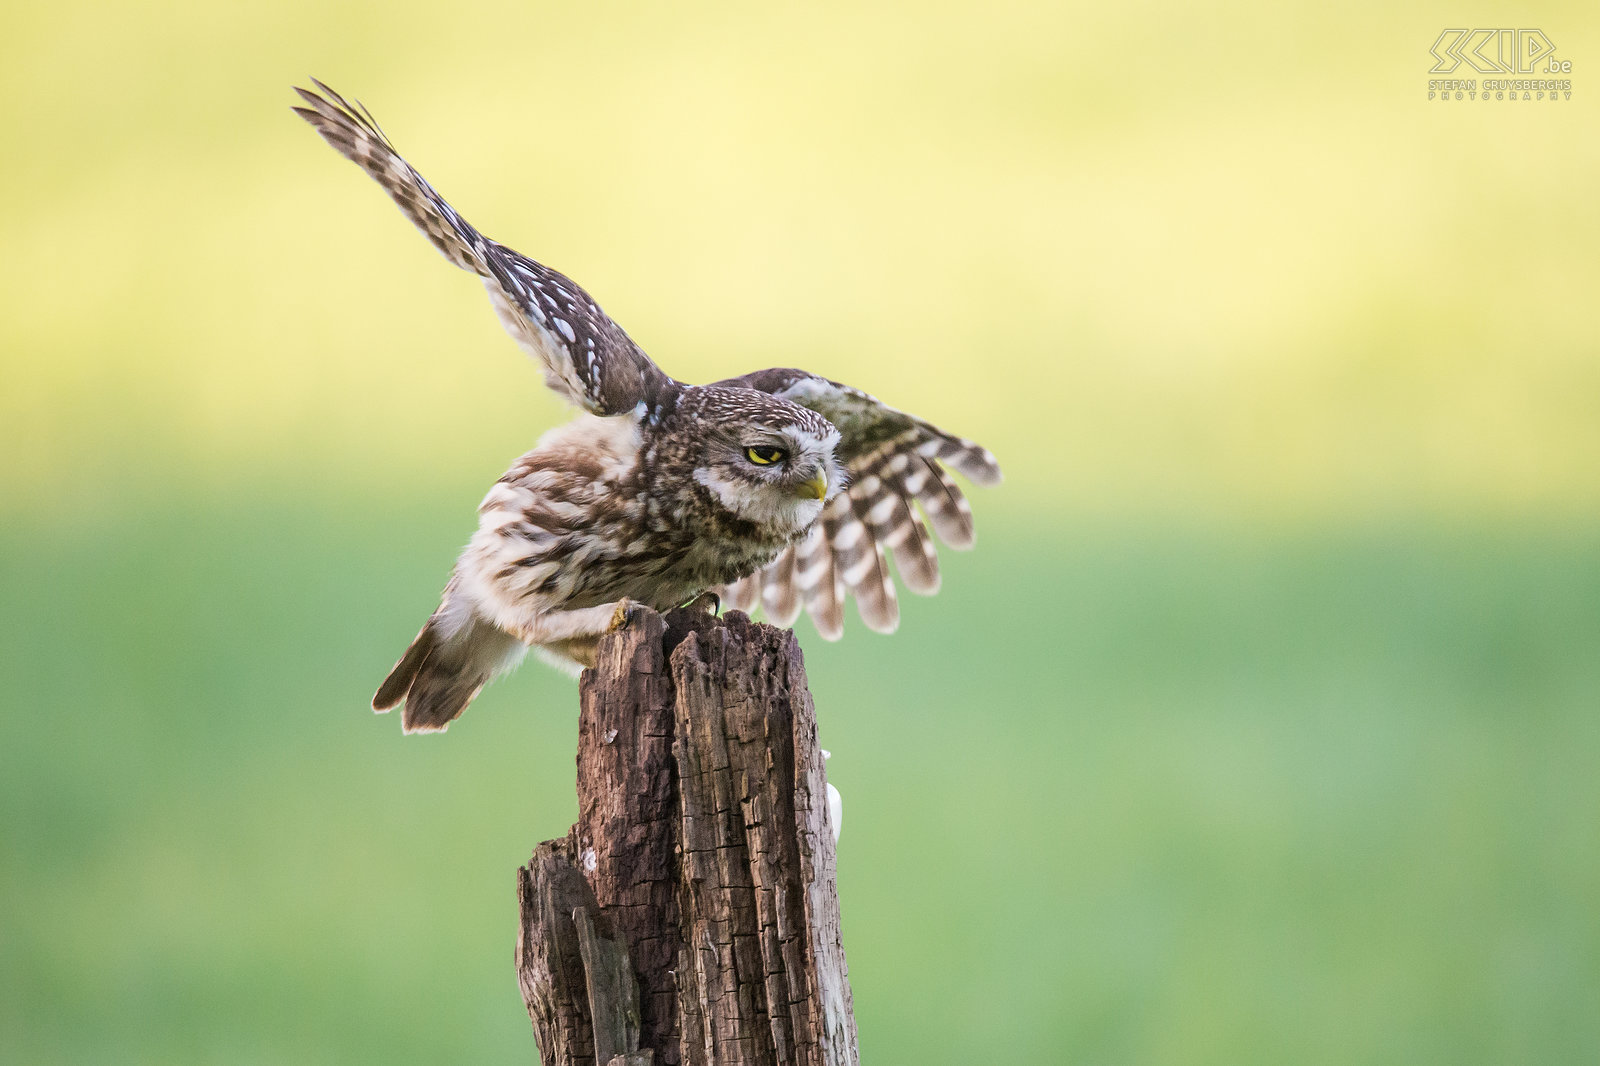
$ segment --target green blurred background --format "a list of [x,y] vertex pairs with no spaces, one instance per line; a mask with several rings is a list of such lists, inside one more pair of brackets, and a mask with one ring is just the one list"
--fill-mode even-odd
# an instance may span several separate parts
[[[979,549],[947,554],[944,592],[906,602],[900,633],[826,644],[800,622],[832,777],[846,798],[839,880],[863,1054],[881,1063],[1591,1063],[1600,1060],[1600,144],[1590,73],[1600,61],[1600,18],[1592,4],[1355,6],[749,5],[67,3],[0,14],[6,160],[0,187],[0,1061],[36,1063],[531,1063],[536,1053],[512,972],[514,866],[573,819],[574,686],[536,664],[490,689],[446,738],[406,738],[366,700],[429,609],[487,485],[563,413],[496,323],[477,284],[446,267],[373,185],[290,114],[289,84],[314,74],[367,102],[416,166],[481,229],[579,279],[671,373],[691,381],[790,363],[839,377],[991,446],[1009,473],[1002,489],[974,493]],[[1428,103],[1428,47],[1447,26],[1541,26],[1575,68],[1570,102]]]

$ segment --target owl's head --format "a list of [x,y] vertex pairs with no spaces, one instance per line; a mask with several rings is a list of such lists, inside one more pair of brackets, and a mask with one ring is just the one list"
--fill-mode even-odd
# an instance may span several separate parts
[[737,388],[706,388],[697,422],[701,446],[692,475],[725,508],[738,517],[790,537],[806,529],[818,518],[826,501],[844,487],[844,478],[835,452],[841,436],[835,427],[814,411],[756,390]]

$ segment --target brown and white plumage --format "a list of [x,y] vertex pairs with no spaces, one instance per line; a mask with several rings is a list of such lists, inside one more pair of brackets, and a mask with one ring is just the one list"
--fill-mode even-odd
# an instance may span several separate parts
[[774,621],[788,625],[803,608],[829,640],[842,635],[844,599],[853,596],[869,629],[891,632],[899,619],[890,559],[909,588],[928,595],[939,588],[933,533],[955,549],[972,545],[971,509],[945,467],[985,486],[999,482],[1000,471],[991,453],[849,387],[796,369],[771,369],[701,387],[668,378],[581,288],[567,278],[477,233],[396,151],[368,112],[318,82],[320,93],[297,89],[306,106],[294,108],[335,148],[374,178],[448,261],[481,277],[505,329],[541,366],[550,387],[583,410],[572,422],[549,432],[496,483],[480,505],[479,528],[460,558],[436,610],[373,698],[379,712],[404,704],[405,731],[442,731],[490,679],[514,665],[530,646],[563,665],[591,665],[599,635],[626,621],[633,603],[665,610],[717,589],[730,606],[748,610],[759,604]]
[[721,382],[772,393],[825,415],[841,433],[838,455],[849,476],[848,489],[827,503],[818,530],[766,567],[726,589],[728,605],[747,611],[759,603],[778,624],[790,624],[803,605],[824,637],[837,640],[843,629],[842,602],[847,592],[855,597],[863,621],[876,632],[892,632],[898,624],[898,605],[888,563],[890,556],[909,589],[928,596],[937,591],[940,581],[936,551],[917,505],[946,545],[963,550],[972,547],[974,535],[970,505],[944,468],[947,463],[978,485],[995,485],[1002,479],[997,462],[987,450],[886,405],[862,391],[798,370],[772,369]]
[[523,349],[542,365],[548,386],[569,401],[596,415],[615,414],[653,396],[672,383],[638,347],[572,280],[479,234],[397,153],[368,112],[317,81],[322,94],[296,89],[308,106],[295,108],[328,142],[380,184],[448,262],[481,276],[503,325]]

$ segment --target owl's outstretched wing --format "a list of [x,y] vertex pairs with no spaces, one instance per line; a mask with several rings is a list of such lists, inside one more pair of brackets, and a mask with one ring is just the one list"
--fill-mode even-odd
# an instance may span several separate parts
[[969,549],[975,540],[970,505],[945,468],[951,467],[977,485],[992,486],[1001,480],[1000,468],[990,451],[886,405],[862,391],[796,369],[772,369],[717,383],[722,386],[750,388],[776,395],[821,413],[841,432],[837,456],[849,474],[849,486],[830,500],[804,540],[785,551],[768,567],[722,590],[726,606],[748,611],[759,602],[773,622],[790,625],[803,605],[822,636],[831,640],[843,635],[843,598],[853,593],[863,622],[877,632],[892,632],[900,613],[887,561],[891,554],[901,578],[912,591],[927,595],[937,591],[940,579],[933,539],[917,510],[918,505],[939,538],[952,548]]
[[644,402],[653,405],[673,383],[583,289],[561,274],[479,234],[395,150],[369,113],[313,79],[320,93],[295,89],[309,106],[294,108],[330,145],[359,166],[388,192],[404,213],[452,264],[482,276],[500,321],[519,345],[542,365],[547,384],[566,399],[597,415],[617,414]]

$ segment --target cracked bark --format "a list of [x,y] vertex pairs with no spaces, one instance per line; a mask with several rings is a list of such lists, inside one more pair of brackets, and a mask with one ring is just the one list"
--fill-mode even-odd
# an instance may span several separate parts
[[578,766],[579,819],[565,839],[542,843],[518,876],[521,919],[516,968],[545,1066],[857,1066],[856,1031],[842,943],[823,766],[801,653],[793,634],[730,612],[722,619],[675,610],[664,617],[649,611],[600,643],[597,666],[581,679]]

